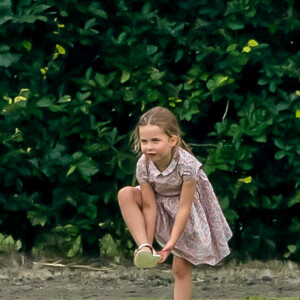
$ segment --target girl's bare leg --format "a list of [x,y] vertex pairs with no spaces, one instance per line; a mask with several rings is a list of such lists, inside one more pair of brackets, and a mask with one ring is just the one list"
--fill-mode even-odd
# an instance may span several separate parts
[[184,259],[183,258],[174,256],[172,270],[173,268],[174,277],[175,281],[174,290],[174,300],[191,300],[192,292],[192,267],[191,263]]
[[147,238],[145,221],[142,212],[142,200],[140,191],[134,187],[127,186],[121,189],[118,194],[118,200],[121,212],[124,220],[133,238],[138,246],[145,243],[149,243]]

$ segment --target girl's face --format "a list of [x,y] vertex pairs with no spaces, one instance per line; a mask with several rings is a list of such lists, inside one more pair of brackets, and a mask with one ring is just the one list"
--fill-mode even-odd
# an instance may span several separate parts
[[174,135],[170,138],[169,136],[165,134],[159,126],[155,125],[147,125],[139,127],[139,133],[142,153],[146,155],[149,160],[153,161],[157,168],[161,171],[165,170],[171,162],[172,158],[172,148],[177,144],[178,137]]

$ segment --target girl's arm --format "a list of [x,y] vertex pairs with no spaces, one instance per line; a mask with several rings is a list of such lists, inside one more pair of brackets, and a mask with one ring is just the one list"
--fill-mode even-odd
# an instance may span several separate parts
[[187,221],[189,217],[192,204],[194,200],[194,196],[196,187],[196,183],[195,180],[190,180],[183,183],[180,199],[179,207],[176,216],[174,224],[169,241],[167,243],[164,247],[158,254],[162,255],[162,259],[160,263],[164,262],[176,244],[181,234],[184,230],[186,226]]
[[144,217],[148,242],[151,246],[152,245],[154,236],[156,221],[156,215],[157,209],[154,191],[148,182],[144,182],[140,184],[142,196],[142,201],[143,205],[142,210]]

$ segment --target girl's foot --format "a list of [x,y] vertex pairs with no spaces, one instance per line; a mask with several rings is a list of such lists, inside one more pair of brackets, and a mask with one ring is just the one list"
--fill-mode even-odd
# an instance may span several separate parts
[[152,246],[148,244],[141,244],[135,252],[134,257],[134,264],[139,268],[152,268],[156,266],[157,266],[158,260],[159,262],[161,260],[161,256],[157,254],[156,253]]

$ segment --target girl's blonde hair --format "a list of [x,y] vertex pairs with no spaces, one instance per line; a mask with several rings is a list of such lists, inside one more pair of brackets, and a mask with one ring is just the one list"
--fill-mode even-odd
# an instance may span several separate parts
[[165,134],[171,138],[173,135],[178,136],[178,140],[176,145],[181,147],[187,151],[192,154],[191,150],[187,145],[181,138],[181,132],[178,121],[175,115],[168,109],[163,107],[158,106],[151,109],[145,113],[140,117],[135,129],[133,132],[132,137],[134,149],[134,152],[138,153],[140,150],[140,144],[139,127],[147,125],[156,125],[160,127],[164,134]]

